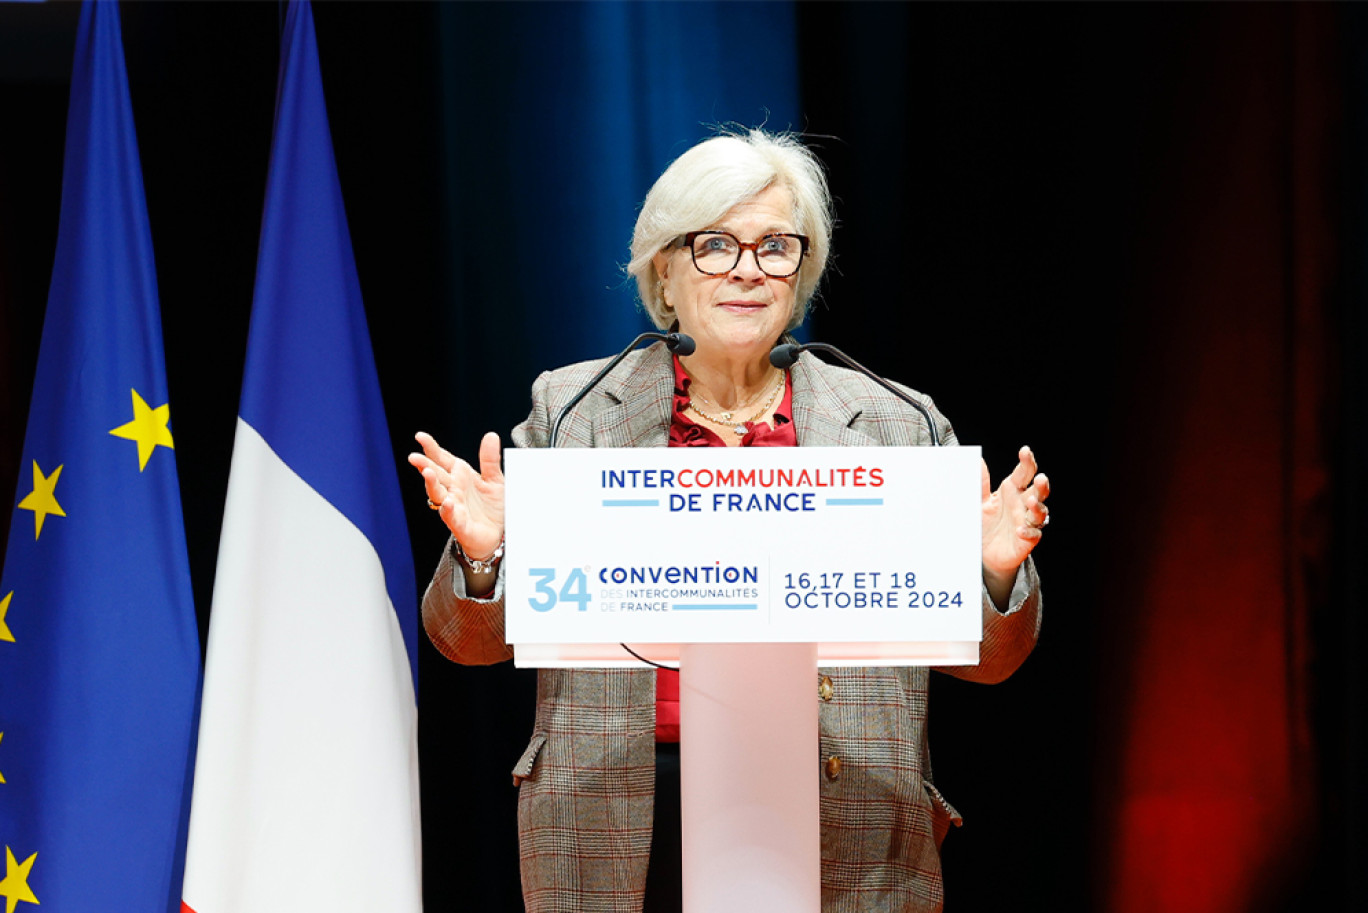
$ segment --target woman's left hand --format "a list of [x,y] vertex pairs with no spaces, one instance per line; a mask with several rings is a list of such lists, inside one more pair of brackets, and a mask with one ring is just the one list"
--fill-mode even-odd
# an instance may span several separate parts
[[991,491],[991,480],[986,462],[982,464],[982,558],[984,581],[995,604],[1005,609],[1018,568],[1042,538],[1042,529],[1049,521],[1049,512],[1044,503],[1050,492],[1049,480],[1038,468],[1030,446],[1023,446],[1018,454],[1019,463],[995,491]]

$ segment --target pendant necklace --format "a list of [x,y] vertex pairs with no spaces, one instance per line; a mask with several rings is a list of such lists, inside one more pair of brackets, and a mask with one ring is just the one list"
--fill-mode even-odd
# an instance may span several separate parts
[[769,390],[769,395],[759,409],[751,415],[749,419],[736,420],[736,414],[752,405],[758,397],[765,392],[764,388],[747,401],[730,410],[722,411],[714,415],[706,412],[697,405],[696,399],[713,406],[717,405],[700,394],[690,394],[689,408],[705,420],[722,427],[730,427],[737,436],[744,436],[748,430],[745,423],[757,419],[768,411],[785,384],[785,372],[780,372],[778,380]]

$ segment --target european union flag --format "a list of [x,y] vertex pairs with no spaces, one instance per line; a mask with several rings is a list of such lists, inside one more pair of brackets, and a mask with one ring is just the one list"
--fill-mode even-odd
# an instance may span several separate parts
[[0,843],[5,849],[0,885],[6,913],[31,905],[73,913],[111,910],[178,910],[189,775],[193,752],[199,649],[188,569],[165,376],[156,279],[116,3],[87,2],[82,10],[70,97],[58,242],[0,591]]

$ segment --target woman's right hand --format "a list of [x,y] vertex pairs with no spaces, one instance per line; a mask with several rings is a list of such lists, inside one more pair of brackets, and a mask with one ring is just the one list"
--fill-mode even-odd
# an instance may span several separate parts
[[496,551],[504,536],[504,478],[500,465],[500,438],[491,431],[483,437],[479,450],[479,471],[444,449],[428,433],[420,432],[414,436],[424,452],[409,454],[409,462],[422,473],[429,502],[438,508],[439,515],[459,544],[467,557],[474,560],[486,560]]

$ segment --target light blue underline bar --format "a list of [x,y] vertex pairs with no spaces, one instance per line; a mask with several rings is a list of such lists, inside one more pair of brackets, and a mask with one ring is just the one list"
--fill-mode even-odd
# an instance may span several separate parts
[[884,502],[882,498],[826,498],[825,503],[829,506],[881,506]]
[[706,610],[737,611],[754,610],[758,610],[758,604],[679,604],[677,603],[673,605],[673,610],[683,611]]
[[607,507],[634,507],[659,506],[659,499],[606,499],[602,501],[602,506]]

